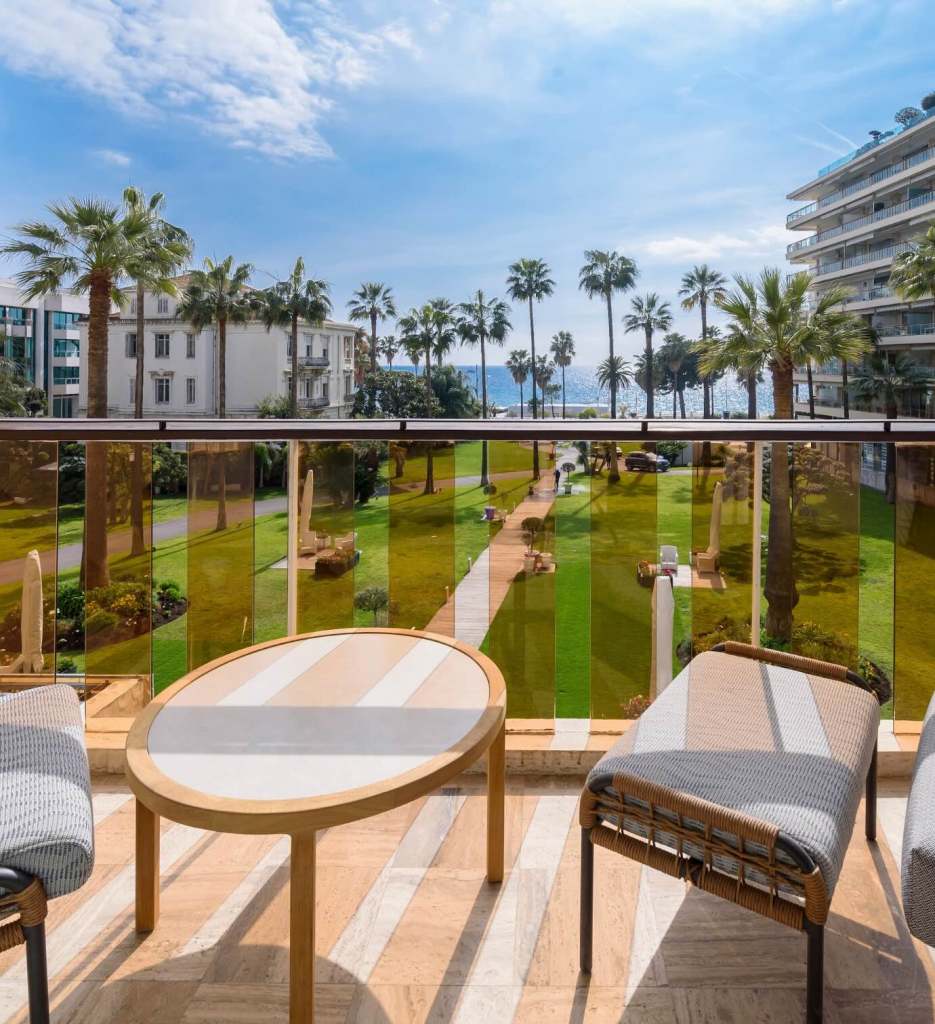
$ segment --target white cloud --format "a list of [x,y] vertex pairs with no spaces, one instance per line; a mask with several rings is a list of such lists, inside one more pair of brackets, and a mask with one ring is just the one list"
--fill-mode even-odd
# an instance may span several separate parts
[[330,4],[283,0],[99,0],[45,0],[40,16],[19,0],[0,0],[0,19],[6,36],[18,42],[0,51],[0,59],[16,71],[58,80],[105,100],[129,114],[157,117],[182,117],[200,125],[233,145],[276,157],[322,157],[332,153],[319,128],[320,119],[332,107],[336,90],[361,85],[373,77],[375,63],[386,49],[412,45],[404,26],[396,24],[366,32],[352,29],[333,13]]
[[93,154],[96,158],[105,163],[120,167],[129,167],[132,161],[130,156],[120,151],[105,148],[94,150]]
[[663,262],[711,261],[729,258],[781,258],[784,248],[790,237],[786,229],[779,224],[767,224],[760,227],[732,233],[720,231],[701,236],[691,236],[679,235],[649,240],[635,247],[651,258]]

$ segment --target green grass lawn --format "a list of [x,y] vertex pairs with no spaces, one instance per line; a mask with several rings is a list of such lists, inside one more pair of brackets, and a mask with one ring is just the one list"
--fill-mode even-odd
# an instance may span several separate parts
[[[484,646],[502,666],[509,684],[511,716],[620,718],[630,700],[647,692],[650,669],[650,589],[637,585],[636,562],[656,559],[660,544],[675,544],[684,565],[693,549],[706,547],[714,485],[725,480],[723,468],[659,475],[623,473],[618,483],[579,469],[573,476],[574,494],[557,496],[537,548],[554,551],[558,572],[515,581],[493,622]],[[389,590],[391,625],[424,627],[501,527],[483,521],[485,504],[509,513],[525,496],[531,480],[532,450],[526,443],[495,441],[488,445],[491,494],[479,485],[482,443],[465,442],[432,451],[437,493],[423,494],[428,452],[411,449],[401,478],[390,480],[390,491],[350,511],[315,507],[318,518],[335,535],[354,529],[361,560],[353,571],[334,579],[302,573],[299,586],[299,629],[306,630],[373,624],[371,613],[353,608],[354,594],[372,585]],[[904,521],[896,546],[896,511],[877,491],[838,483],[808,498],[796,514],[797,623],[811,623],[893,675],[897,661],[902,669],[893,713],[899,718],[919,718],[932,686],[927,661],[919,657],[917,637],[935,629],[935,616],[917,596],[927,593],[935,563],[929,552],[935,529],[935,511],[919,504]],[[151,656],[156,688],[161,689],[208,655],[286,634],[286,571],[287,513],[280,512],[259,515],[220,535],[209,529],[189,539],[187,533],[158,542],[152,557],[152,580],[176,582],[191,601],[189,613],[154,631]],[[750,631],[752,525],[747,494],[724,500],[721,529],[721,566],[725,589],[677,588],[674,646],[711,633],[728,621],[740,636]],[[31,547],[54,543],[55,519],[47,509],[0,508],[0,552],[15,560]],[[140,637],[74,658],[80,668],[117,673],[146,670],[149,639]],[[64,505],[57,531],[60,545],[81,541],[82,509]],[[185,497],[162,496],[152,504],[156,524],[188,517]],[[19,602],[19,583],[0,586],[0,612]],[[146,571],[123,555],[112,559],[113,576]],[[541,474],[551,474],[550,445],[540,445]],[[59,587],[77,581],[77,567],[59,575]],[[282,495],[282,490],[266,489],[255,499]],[[901,630],[894,631],[894,592]],[[768,531],[768,504],[761,532]]]

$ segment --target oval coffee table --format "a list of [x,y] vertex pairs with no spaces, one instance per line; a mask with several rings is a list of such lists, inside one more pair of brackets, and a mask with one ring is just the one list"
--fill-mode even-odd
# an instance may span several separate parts
[[475,649],[447,637],[412,630],[347,629],[287,638],[245,649],[200,667],[158,695],[137,718],[127,739],[127,777],[136,799],[136,929],[142,933],[156,927],[159,909],[159,817],[214,832],[291,835],[290,902],[290,1023],[307,1024],[313,1020],[314,980],[315,847],[317,830],[371,816],[414,800],[450,780],[488,751],[487,879],[502,881],[504,857],[505,685],[498,667]]

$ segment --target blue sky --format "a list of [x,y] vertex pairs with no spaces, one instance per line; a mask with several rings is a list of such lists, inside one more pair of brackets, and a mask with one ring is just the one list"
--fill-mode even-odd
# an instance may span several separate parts
[[[680,311],[675,294],[682,271],[703,260],[729,274],[783,261],[786,191],[867,138],[867,130],[890,128],[894,112],[935,88],[931,57],[935,7],[923,0],[515,0],[334,0],[46,0],[42,5],[0,0],[6,45],[0,52],[0,130],[5,141],[0,200],[0,231],[41,214],[44,203],[68,194],[118,195],[127,182],[168,194],[168,214],[197,240],[197,257],[229,254],[257,265],[256,285],[286,273],[297,255],[331,284],[337,313],[362,279],[391,283],[403,308],[440,294],[460,302],[478,288],[503,296],[506,266],[520,256],[542,256],[552,266],[557,294],[537,308],[537,339],[571,329],[583,364],[595,363],[606,352],[606,314],[576,288],[584,248],[615,248],[639,262],[638,292],[654,290],[672,301],[678,330],[697,335],[696,316]],[[528,344],[525,311],[517,308],[507,349]],[[635,353],[642,340],[617,332],[623,353]],[[617,299],[618,322],[629,300]]]

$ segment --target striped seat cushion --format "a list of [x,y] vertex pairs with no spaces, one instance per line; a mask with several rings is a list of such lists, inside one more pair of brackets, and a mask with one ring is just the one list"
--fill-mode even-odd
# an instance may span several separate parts
[[94,860],[93,827],[89,771],[78,697],[69,686],[52,684],[0,697],[0,865],[40,877],[49,899],[78,889],[90,875]]
[[935,695],[927,710],[919,743],[907,807],[902,845],[901,886],[904,913],[911,933],[928,945],[935,945]]
[[805,849],[819,866],[830,898],[843,862],[877,736],[879,707],[873,695],[842,682],[725,653],[707,652],[696,657],[590,772],[586,785],[594,792],[611,789],[618,773],[632,775],[770,823]]

